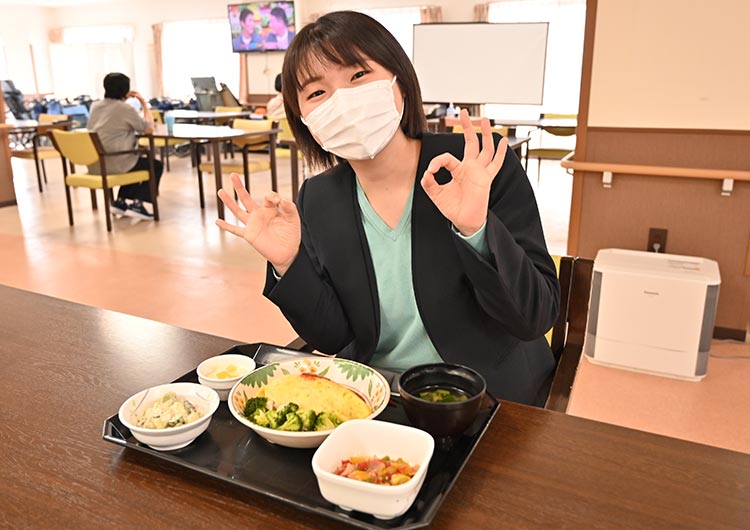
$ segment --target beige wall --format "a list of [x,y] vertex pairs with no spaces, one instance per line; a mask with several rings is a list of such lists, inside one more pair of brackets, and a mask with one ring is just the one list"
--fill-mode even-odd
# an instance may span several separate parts
[[[596,11],[594,37],[587,33],[582,88],[581,117],[577,134],[576,161],[654,166],[743,170],[750,168],[750,101],[747,53],[750,47],[745,23],[750,17],[750,4],[742,0],[715,0],[708,2],[681,0],[589,0],[589,15]],[[591,258],[602,248],[646,250],[650,228],[667,228],[667,253],[706,257],[718,261],[722,279],[716,326],[741,332],[750,326],[750,274],[746,266],[750,245],[750,181],[736,181],[731,196],[721,196],[719,180],[615,174],[611,188],[603,188],[601,173],[575,172],[568,252]],[[586,57],[592,52],[590,72]]]
[[421,2],[416,0],[369,0],[365,1],[359,0],[298,0],[297,5],[302,5],[307,16],[313,13],[323,13],[338,10],[365,8],[411,7],[425,5],[442,6],[443,22],[473,22],[473,11],[475,3],[481,3],[480,0],[430,0]]
[[749,129],[750,125],[750,34],[747,27],[750,16],[750,3],[746,0],[598,0],[596,30],[588,124],[592,126],[706,129]]

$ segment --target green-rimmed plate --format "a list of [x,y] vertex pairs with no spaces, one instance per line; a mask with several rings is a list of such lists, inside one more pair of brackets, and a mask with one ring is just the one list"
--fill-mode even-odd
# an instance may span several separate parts
[[230,392],[228,400],[229,409],[236,419],[253,430],[267,441],[288,447],[301,448],[315,448],[334,430],[302,432],[290,432],[276,430],[259,426],[250,421],[242,414],[247,400],[257,395],[260,389],[275,379],[287,375],[312,374],[328,378],[332,381],[352,389],[365,399],[371,407],[372,413],[364,419],[376,418],[387,406],[390,396],[390,388],[385,378],[373,368],[351,360],[320,357],[306,357],[267,365],[253,371],[237,383]]

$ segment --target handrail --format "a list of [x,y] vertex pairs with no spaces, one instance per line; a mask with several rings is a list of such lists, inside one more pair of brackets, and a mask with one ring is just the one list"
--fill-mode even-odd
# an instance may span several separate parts
[[641,175],[675,177],[721,180],[728,179],[750,181],[750,171],[717,169],[693,168],[665,166],[657,166],[580,161],[571,160],[575,152],[572,152],[561,160],[562,167],[576,171],[605,172],[632,175]]

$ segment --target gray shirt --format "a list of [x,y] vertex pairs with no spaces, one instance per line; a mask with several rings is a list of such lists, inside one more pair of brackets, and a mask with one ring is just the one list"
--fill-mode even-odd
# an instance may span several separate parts
[[[97,133],[106,152],[113,152],[131,150],[137,148],[137,141],[136,134],[142,134],[152,125],[141,117],[135,109],[124,101],[106,98],[94,103],[91,108],[87,129]],[[106,157],[106,168],[108,174],[123,173],[130,171],[138,160],[139,154],[130,154]],[[90,173],[100,173],[99,163],[89,166]]]

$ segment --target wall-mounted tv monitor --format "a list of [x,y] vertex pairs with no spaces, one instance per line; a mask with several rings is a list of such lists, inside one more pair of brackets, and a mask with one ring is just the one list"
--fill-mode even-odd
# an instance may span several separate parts
[[295,34],[295,10],[293,1],[266,2],[257,1],[238,4],[228,5],[228,14],[231,31],[233,52],[258,52],[280,50],[286,50],[291,42]]

